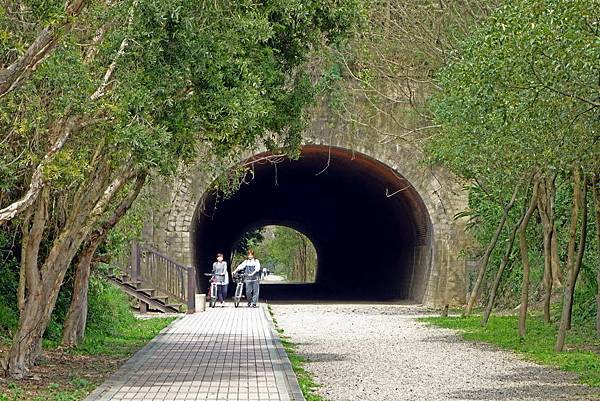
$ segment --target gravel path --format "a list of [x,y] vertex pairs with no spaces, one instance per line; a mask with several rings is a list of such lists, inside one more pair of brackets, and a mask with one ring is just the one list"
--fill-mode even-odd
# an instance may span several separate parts
[[279,325],[298,347],[298,352],[310,361],[305,367],[314,375],[315,381],[323,385],[318,392],[330,401],[409,400],[437,401],[442,400],[545,400],[599,400],[598,391],[576,384],[576,376],[522,360],[508,352],[496,350],[491,347],[464,342],[451,330],[435,328],[416,321],[416,317],[427,313],[417,306],[399,305],[375,305],[303,304],[293,305],[275,304],[273,309]]

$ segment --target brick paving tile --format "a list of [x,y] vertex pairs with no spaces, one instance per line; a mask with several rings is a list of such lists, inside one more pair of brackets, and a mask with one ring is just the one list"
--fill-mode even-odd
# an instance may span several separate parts
[[262,401],[304,401],[287,357],[264,308],[235,308],[230,304],[223,308],[218,307],[204,312],[186,316],[176,321],[131,358],[110,378],[87,397],[85,401],[131,400],[180,401]]

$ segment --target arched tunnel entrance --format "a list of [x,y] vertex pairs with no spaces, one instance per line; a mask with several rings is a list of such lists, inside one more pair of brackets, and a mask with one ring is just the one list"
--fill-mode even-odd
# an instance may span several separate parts
[[[254,163],[252,179],[229,198],[224,199],[215,191],[206,192],[197,208],[191,229],[193,259],[198,269],[201,290],[209,286],[202,273],[210,270],[214,256],[218,251],[230,256],[233,246],[244,232],[267,225],[281,225],[293,228],[306,235],[314,245],[318,254],[316,282],[309,284],[271,284],[261,286],[261,298],[270,299],[389,300],[410,299],[416,301],[422,300],[430,273],[432,234],[431,222],[425,205],[417,192],[401,174],[375,159],[346,149],[316,145],[304,146],[299,160],[286,160],[279,163]],[[252,158],[256,160],[263,158],[263,154]]]

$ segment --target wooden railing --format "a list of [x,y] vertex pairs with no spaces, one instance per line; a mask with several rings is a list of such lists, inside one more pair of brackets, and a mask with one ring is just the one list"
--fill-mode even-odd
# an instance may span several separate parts
[[127,268],[125,272],[135,281],[140,281],[144,287],[150,287],[162,293],[170,298],[186,304],[188,313],[195,313],[196,274],[195,269],[190,266],[185,266],[164,255],[147,245],[141,244],[134,241],[131,246],[130,263],[126,264]]

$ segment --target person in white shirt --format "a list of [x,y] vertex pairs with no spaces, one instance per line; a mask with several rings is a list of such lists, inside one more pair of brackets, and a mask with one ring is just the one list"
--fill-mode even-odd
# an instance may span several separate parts
[[245,281],[246,287],[246,296],[249,307],[257,307],[259,292],[259,276],[261,269],[259,260],[254,257],[254,252],[250,249],[248,252],[247,259],[237,266],[233,273],[243,270],[246,275]]

